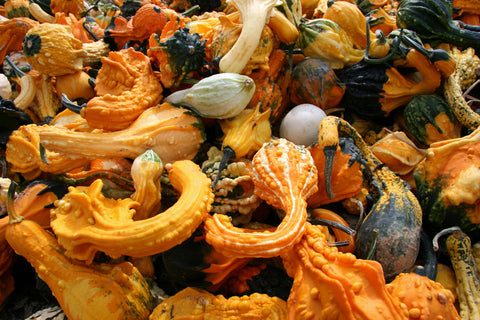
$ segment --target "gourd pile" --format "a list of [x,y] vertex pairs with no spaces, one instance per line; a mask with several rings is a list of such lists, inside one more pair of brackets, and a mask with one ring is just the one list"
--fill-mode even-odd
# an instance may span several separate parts
[[[476,112],[480,98],[480,10],[479,0],[280,0],[69,0],[3,0],[0,25],[0,96],[1,145],[0,234],[0,319],[11,319],[292,319],[480,319],[480,115]],[[44,304],[34,308],[31,296],[36,294]]]

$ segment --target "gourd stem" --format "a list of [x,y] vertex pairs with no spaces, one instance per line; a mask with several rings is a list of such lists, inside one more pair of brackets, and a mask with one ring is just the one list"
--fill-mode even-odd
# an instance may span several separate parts
[[83,105],[78,105],[74,103],[68,98],[66,94],[63,93],[61,97],[61,101],[62,105],[66,107],[68,109],[78,114],[80,114],[81,110],[86,106],[86,103],[81,104]]
[[355,229],[355,230],[357,233],[359,229],[364,218],[365,212],[363,203],[360,200],[356,199],[355,202],[359,207],[360,211]]
[[17,183],[13,181],[10,184],[7,194],[7,201],[6,206],[9,218],[8,224],[15,224],[20,222],[24,219],[23,217],[16,214],[14,207],[14,198],[17,185]]
[[341,223],[325,219],[316,218],[310,219],[310,223],[314,225],[320,225],[327,226],[333,228],[338,229],[348,234],[349,235],[353,236],[357,233],[356,232],[355,230]]
[[46,154],[46,151],[44,147],[40,142],[39,145],[39,149],[40,157],[43,163],[48,164],[49,164],[48,157]]
[[460,26],[464,29],[472,31],[480,32],[480,26],[473,25],[469,24],[467,24],[464,22],[460,20],[455,20],[459,25]]
[[342,241],[332,242],[328,242],[328,246],[335,247],[342,247],[350,245],[350,241],[346,240]]
[[433,245],[433,249],[434,251],[438,251],[439,249],[438,239],[442,236],[453,233],[459,232],[463,232],[460,227],[456,226],[451,226],[453,227],[446,228],[440,231],[436,234],[432,240]]
[[95,41],[99,41],[100,39],[92,30],[87,24],[86,22],[83,22],[82,26],[93,39]]
[[10,66],[17,77],[20,78],[26,75],[25,74],[14,62],[13,64],[13,62],[9,56],[5,56],[5,59],[9,65]]
[[6,160],[5,156],[1,156],[0,159],[0,164],[2,167],[2,173],[1,177],[4,178],[6,178],[8,169],[7,166],[8,165]]
[[366,260],[372,260],[373,257],[375,253],[378,241],[377,242],[378,238],[379,231],[378,229],[374,229],[373,231],[372,238],[372,245],[370,248],[369,252],[367,253]]
[[201,7],[198,4],[193,6],[181,13],[182,16],[189,17],[194,15]]
[[222,171],[226,169],[227,164],[229,160],[235,157],[235,151],[229,146],[227,146],[223,148],[223,156],[219,164],[218,172],[217,175],[212,183],[211,188],[214,192],[215,188],[215,187],[219,180],[221,176]]

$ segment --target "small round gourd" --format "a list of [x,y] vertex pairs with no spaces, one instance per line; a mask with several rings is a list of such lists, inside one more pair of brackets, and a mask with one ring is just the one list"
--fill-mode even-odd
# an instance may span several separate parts
[[322,109],[315,105],[311,104],[301,104],[296,106],[287,113],[281,122],[280,127],[280,137],[284,138],[296,144],[309,146],[318,139],[318,127],[321,121],[327,114]]

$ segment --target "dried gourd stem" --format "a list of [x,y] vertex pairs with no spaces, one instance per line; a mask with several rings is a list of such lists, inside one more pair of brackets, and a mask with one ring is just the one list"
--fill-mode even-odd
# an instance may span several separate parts
[[360,210],[359,215],[355,229],[356,232],[358,232],[358,228],[359,229],[364,218],[365,211],[364,208],[363,204],[360,200],[356,199],[353,201],[358,205],[359,209]]
[[2,178],[6,178],[8,169],[7,165],[8,166],[5,156],[1,156],[0,159],[0,166],[2,166],[2,172],[1,176]]
[[211,188],[213,190],[215,190],[216,185],[220,179],[222,172],[226,169],[228,161],[231,159],[235,158],[235,151],[229,146],[227,146],[223,148],[223,155],[219,165],[218,171],[217,175],[212,183]]
[[377,242],[379,231],[378,229],[374,229],[373,231],[372,238],[372,245],[366,257],[367,260],[371,260],[373,257],[375,253],[377,245],[378,242]]
[[90,27],[91,26],[87,25],[87,22],[83,22],[82,27],[83,25],[83,27],[86,31],[92,38],[95,41],[99,41],[100,39],[93,31]]
[[480,79],[478,80],[477,80],[463,93],[463,97],[467,97],[472,90],[478,85],[479,82],[480,84]]
[[344,114],[345,108],[339,107],[337,108],[332,108],[325,110],[325,113],[328,115],[330,115],[336,112],[340,112],[340,118],[344,118]]
[[416,150],[420,153],[425,156],[427,155],[427,152],[422,149],[418,148],[416,145],[400,136],[391,130],[387,128],[384,128],[384,130],[393,135],[400,140],[404,142]]
[[348,246],[350,245],[350,241],[346,240],[345,241],[329,242],[327,242],[328,246],[333,247],[341,247]]
[[8,224],[15,224],[21,222],[24,218],[16,213],[14,206],[15,190],[16,192],[17,183],[13,181],[12,181],[9,187],[7,194],[7,201],[6,206],[9,218]]
[[348,234],[349,235],[353,236],[357,233],[354,229],[350,228],[347,226],[337,222],[325,219],[316,218],[312,218],[312,219],[308,221],[313,225],[320,225],[327,226],[333,228],[338,229]]
[[61,100],[62,105],[68,109],[78,114],[80,114],[82,109],[84,109],[86,105],[86,103],[81,104],[83,105],[78,105],[71,101],[65,93],[62,93]]
[[40,157],[42,162],[48,165],[49,164],[48,157],[46,154],[46,151],[44,147],[40,142],[39,145],[39,151]]
[[434,251],[438,251],[439,249],[438,239],[442,236],[453,233],[459,232],[463,232],[460,227],[456,226],[452,226],[452,227],[447,228],[440,231],[436,234],[432,240],[433,245],[433,249]]

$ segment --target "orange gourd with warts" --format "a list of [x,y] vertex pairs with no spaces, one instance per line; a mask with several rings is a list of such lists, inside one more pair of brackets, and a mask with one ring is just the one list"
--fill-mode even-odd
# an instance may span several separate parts
[[253,168],[252,177],[255,187],[255,193],[274,207],[284,210],[286,214],[279,226],[274,228],[263,230],[257,230],[234,227],[228,216],[217,214],[211,216],[207,215],[205,222],[206,241],[222,253],[228,256],[247,257],[274,257],[291,248],[300,238],[304,230],[307,217],[306,206],[306,198],[317,190],[317,171],[309,152],[302,146],[298,146],[285,139],[276,139],[264,144],[260,150],[256,152],[253,158]]

